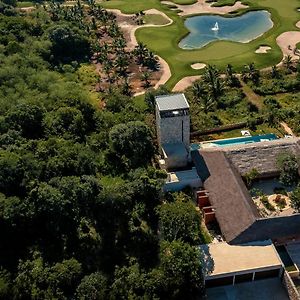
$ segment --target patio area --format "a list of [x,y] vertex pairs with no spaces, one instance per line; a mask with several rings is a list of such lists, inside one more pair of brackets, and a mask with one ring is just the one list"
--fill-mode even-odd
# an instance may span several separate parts
[[278,178],[272,178],[268,179],[262,179],[252,184],[250,192],[251,192],[253,199],[262,216],[262,217],[283,216],[288,216],[293,214],[294,210],[291,206],[289,195],[294,187],[287,187],[281,184]]

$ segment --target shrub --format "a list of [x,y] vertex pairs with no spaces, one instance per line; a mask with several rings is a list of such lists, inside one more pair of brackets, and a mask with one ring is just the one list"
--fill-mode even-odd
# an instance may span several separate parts
[[280,178],[279,178],[281,183],[286,186],[292,186],[292,185],[297,183],[299,179],[299,175],[298,171],[299,167],[297,157],[292,153],[287,152],[285,153],[281,153],[277,158],[277,165],[280,171]]
[[267,209],[270,211],[275,211],[275,207],[270,203],[269,204],[268,197],[265,195],[263,195],[260,199],[260,200],[266,208]]
[[286,189],[279,187],[275,187],[273,190],[274,194],[279,194],[287,196],[288,195]]
[[300,212],[300,185],[298,185],[298,187],[292,192],[290,196],[291,201],[291,205],[293,209],[294,208],[297,212]]

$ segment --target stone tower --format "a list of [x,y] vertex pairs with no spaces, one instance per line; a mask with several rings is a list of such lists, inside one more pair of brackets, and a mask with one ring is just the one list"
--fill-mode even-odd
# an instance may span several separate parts
[[160,148],[164,157],[167,168],[173,168],[187,166],[190,150],[189,152],[190,142],[190,124],[189,105],[184,94],[173,94],[171,95],[158,96],[155,98],[156,110],[156,119],[157,135]]

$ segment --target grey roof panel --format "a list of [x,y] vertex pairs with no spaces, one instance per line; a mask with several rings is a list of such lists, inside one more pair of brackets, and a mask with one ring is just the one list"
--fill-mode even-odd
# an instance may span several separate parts
[[164,95],[155,97],[155,100],[158,107],[159,111],[177,110],[180,109],[188,109],[189,107],[189,105],[186,99],[184,94],[172,94],[170,95]]

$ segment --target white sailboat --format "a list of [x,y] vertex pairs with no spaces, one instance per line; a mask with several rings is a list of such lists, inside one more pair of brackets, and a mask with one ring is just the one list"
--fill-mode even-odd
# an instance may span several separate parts
[[214,27],[211,28],[212,31],[218,31],[219,30],[219,26],[217,21],[214,26]]

